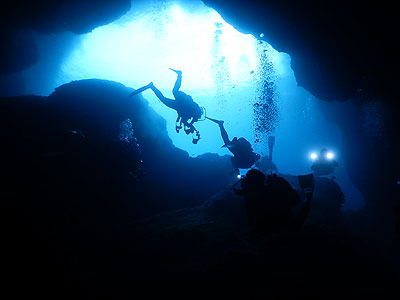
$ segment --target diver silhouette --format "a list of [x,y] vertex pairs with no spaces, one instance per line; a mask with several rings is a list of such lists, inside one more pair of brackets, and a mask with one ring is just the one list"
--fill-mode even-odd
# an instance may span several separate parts
[[[319,177],[322,176],[326,176],[332,174],[333,176],[334,169],[339,165],[337,161],[332,158],[334,157],[329,157],[327,148],[321,148],[320,153],[312,165],[311,168],[313,171],[315,176]],[[331,179],[335,179],[334,175]]]
[[[299,181],[306,196],[306,200],[300,207],[297,213],[292,210],[300,204],[300,197],[287,180],[275,174],[266,176],[261,170],[252,169],[247,172],[246,176],[239,180],[234,186],[235,194],[244,195],[246,212],[248,218],[248,222],[253,231],[261,233],[279,233],[283,232],[294,233],[300,230],[309,212],[314,184],[314,179],[312,174],[299,176]],[[241,186],[240,190],[236,186],[239,182]]]
[[193,124],[199,120],[203,114],[203,109],[193,100],[191,96],[179,90],[181,86],[182,80],[182,71],[177,70],[169,68],[177,74],[177,78],[172,91],[175,98],[175,100],[165,97],[153,84],[153,82],[151,82],[147,85],[140,88],[128,95],[133,96],[138,94],[150,88],[162,103],[168,107],[177,111],[178,116],[176,120],[176,131],[178,134],[182,127],[187,135],[192,133],[193,137],[192,143],[197,144],[200,138],[200,132],[195,128]]
[[224,120],[218,120],[207,117],[206,118],[219,125],[221,136],[223,140],[224,144],[222,147],[226,147],[234,156],[231,159],[232,165],[234,169],[233,172],[235,172],[239,169],[246,169],[250,168],[259,160],[261,156],[253,151],[251,144],[243,137],[239,138],[235,137],[231,140],[229,139],[228,134],[224,127]]

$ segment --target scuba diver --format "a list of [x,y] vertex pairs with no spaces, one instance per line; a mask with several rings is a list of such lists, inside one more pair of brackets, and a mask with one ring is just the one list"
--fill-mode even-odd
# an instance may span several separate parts
[[223,125],[225,121],[221,120],[218,120],[207,117],[206,118],[218,124],[220,129],[221,134],[224,144],[222,147],[226,147],[234,155],[231,159],[232,165],[234,169],[232,173],[236,172],[240,169],[246,169],[250,168],[260,159],[260,155],[254,152],[250,143],[243,137],[239,138],[235,137],[230,141],[228,135]]
[[[285,232],[294,233],[300,230],[309,212],[314,186],[314,178],[312,174],[298,176],[300,185],[305,194],[305,200],[296,214],[293,210],[300,204],[300,199],[299,195],[292,187],[287,180],[274,174],[266,176],[264,173],[256,169],[252,169],[247,172],[245,177],[236,182],[233,188],[238,195],[243,195],[245,200],[245,206],[249,224],[253,231],[261,233],[278,233]],[[241,188],[236,187],[240,182]]]
[[178,116],[176,120],[176,132],[178,133],[182,128],[182,124],[184,130],[187,135],[192,133],[193,137],[192,143],[197,144],[200,138],[200,132],[195,128],[193,124],[199,120],[203,114],[204,109],[199,106],[192,98],[192,97],[183,92],[179,90],[181,86],[182,78],[182,71],[176,70],[169,68],[177,74],[177,79],[172,90],[175,100],[173,100],[163,96],[163,95],[153,84],[153,82],[151,82],[147,85],[136,90],[128,96],[133,96],[138,94],[150,88],[162,103],[168,107],[177,111]]
[[[314,173],[314,175],[319,177],[322,176],[326,176],[332,174],[333,174],[334,169],[339,166],[338,162],[333,159],[333,155],[325,148],[324,148],[320,150],[320,152],[319,156],[312,154],[312,158],[314,159],[314,162],[311,167]],[[332,176],[332,179],[335,179],[335,176]]]
[[256,167],[262,171],[266,173],[268,172],[277,173],[278,171],[277,167],[276,166],[272,161],[273,148],[275,143],[275,136],[269,136],[268,139],[268,146],[269,154],[268,156],[264,156],[259,160],[256,163]]

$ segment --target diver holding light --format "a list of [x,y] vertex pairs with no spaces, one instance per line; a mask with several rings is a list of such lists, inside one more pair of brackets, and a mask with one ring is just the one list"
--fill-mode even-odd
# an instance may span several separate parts
[[318,156],[316,153],[311,153],[310,157],[313,161],[311,168],[313,171],[315,176],[319,177],[323,176],[327,176],[332,174],[332,179],[335,179],[335,176],[333,174],[335,168],[339,166],[338,162],[334,159],[334,155],[331,151],[330,153],[326,148],[322,148]]

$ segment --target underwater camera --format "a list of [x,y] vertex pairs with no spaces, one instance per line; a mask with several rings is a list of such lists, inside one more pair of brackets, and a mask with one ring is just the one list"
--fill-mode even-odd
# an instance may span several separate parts
[[311,172],[310,174],[304,175],[299,175],[298,178],[299,184],[302,190],[307,194],[312,194],[314,189],[314,176]]

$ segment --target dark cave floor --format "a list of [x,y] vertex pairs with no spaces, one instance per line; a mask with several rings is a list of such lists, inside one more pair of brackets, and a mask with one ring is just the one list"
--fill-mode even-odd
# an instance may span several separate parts
[[[352,231],[355,227],[347,217],[328,220],[324,222],[311,215],[298,235],[276,234],[265,235],[252,232],[247,223],[243,199],[235,195],[230,186],[213,197],[203,205],[164,212],[153,216],[134,220],[121,214],[110,219],[109,211],[93,212],[84,217],[86,221],[75,219],[54,220],[44,219],[34,221],[30,224],[20,224],[9,236],[5,236],[3,273],[8,275],[3,282],[4,290],[18,296],[40,294],[44,298],[120,299],[135,298],[158,299],[162,297],[178,299],[226,299],[250,299],[306,297],[329,298],[377,295],[387,298],[398,296],[399,275],[390,264],[390,253],[382,251],[385,247],[367,239]],[[26,232],[29,225],[33,232]]]
[[[398,279],[393,271],[368,242],[349,233],[344,222],[325,224],[306,223],[302,231],[295,236],[281,235],[264,235],[251,232],[248,226],[241,199],[233,197],[230,190],[226,190],[204,205],[191,208],[170,211],[133,222],[123,230],[117,240],[102,240],[97,247],[91,244],[92,248],[83,259],[81,249],[77,249],[77,256],[82,258],[79,265],[80,284],[86,283],[85,287],[91,296],[109,296],[113,298],[124,298],[128,296],[142,295],[148,298],[169,297],[191,299],[203,298],[216,299],[224,298],[243,299],[258,299],[270,297],[290,298],[296,296],[327,298],[333,298],[344,295],[355,296],[379,295],[389,297],[395,295]],[[71,281],[76,280],[76,270],[71,270]],[[224,201],[238,201],[229,205]]]

